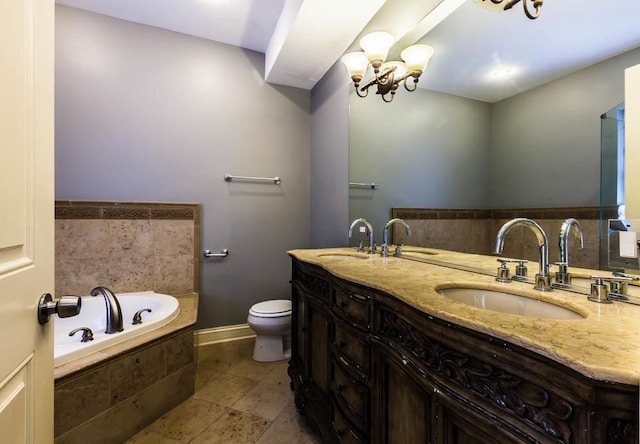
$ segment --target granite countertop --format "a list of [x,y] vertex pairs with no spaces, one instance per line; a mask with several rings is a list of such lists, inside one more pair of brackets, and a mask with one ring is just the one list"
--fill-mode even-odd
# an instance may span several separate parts
[[[371,255],[356,252],[354,248],[333,248],[335,249],[292,250],[287,253],[300,260],[320,266],[337,277],[383,291],[430,315],[504,340],[523,347],[567,366],[592,379],[638,385],[640,378],[640,306],[619,302],[599,304],[587,300],[586,295],[560,290],[545,292],[534,290],[532,284],[524,282],[499,283],[492,276],[440,266],[392,256],[383,259],[379,254]],[[568,320],[546,319],[514,315],[481,309],[448,299],[439,294],[436,289],[443,286],[480,288],[517,294],[562,306],[582,315],[583,319]],[[481,268],[490,272],[497,270],[496,257],[461,253],[443,250],[403,247],[406,253],[425,252],[430,259]],[[575,277],[587,277],[593,274],[608,274],[601,271],[569,268]],[[536,263],[528,263],[529,275],[533,276],[539,267]],[[346,260],[339,255],[358,256],[363,259]]]
[[149,331],[120,343],[110,346],[91,354],[54,367],[54,379],[58,379],[64,377],[80,370],[94,366],[106,360],[123,354],[133,349],[171,333],[184,329],[195,324],[197,319],[198,299],[198,293],[189,293],[185,294],[172,294],[179,301],[179,313],[172,321],[159,328]]

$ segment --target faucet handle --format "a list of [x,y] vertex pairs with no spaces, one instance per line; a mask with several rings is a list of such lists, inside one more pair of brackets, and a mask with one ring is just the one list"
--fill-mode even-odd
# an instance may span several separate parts
[[588,300],[593,302],[609,304],[613,302],[608,298],[608,290],[607,285],[603,282],[611,278],[608,276],[590,276],[594,281],[591,285],[590,294],[587,298]]
[[555,265],[558,265],[559,269],[555,274],[557,283],[566,284],[571,284],[571,280],[572,278],[571,273],[568,272],[568,263],[563,261],[558,261],[560,262],[555,262]]
[[516,265],[515,273],[517,276],[521,276],[526,277],[527,275],[527,268],[525,264],[528,263],[528,260],[522,259],[518,259],[515,261],[519,264]]
[[514,261],[512,259],[504,258],[498,258],[497,261],[501,263],[497,270],[497,274],[496,281],[501,282],[507,283],[513,281],[510,277],[510,271],[506,264]]
[[626,292],[626,282],[634,280],[632,277],[616,276],[601,276],[595,275],[591,277],[595,282],[591,284],[591,293],[587,300],[600,303],[612,303],[608,296],[608,290],[607,285],[603,282],[610,282],[611,286],[611,292],[617,295],[624,295]]

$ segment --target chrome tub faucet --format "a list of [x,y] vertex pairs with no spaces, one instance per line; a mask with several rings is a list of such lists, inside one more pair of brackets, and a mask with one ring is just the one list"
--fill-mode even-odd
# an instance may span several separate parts
[[497,235],[494,254],[502,254],[505,238],[509,231],[516,226],[523,226],[528,228],[534,232],[538,241],[539,249],[539,271],[536,275],[534,288],[541,291],[552,291],[549,273],[548,252],[549,244],[548,239],[546,234],[540,225],[532,219],[524,218],[515,218],[505,223],[500,229]]
[[[383,243],[381,247],[381,256],[386,257],[388,256],[388,250],[389,244],[388,237],[388,233],[390,226],[397,223],[403,225],[406,229],[407,235],[411,237],[411,230],[408,224],[403,220],[399,218],[393,218],[386,223],[384,227],[383,234]],[[401,245],[396,245],[396,247],[394,255],[397,256],[401,254]]]
[[571,284],[571,275],[568,271],[569,260],[568,255],[568,242],[570,233],[573,232],[574,238],[574,243],[579,245],[579,248],[582,249],[584,245],[582,229],[578,221],[574,218],[568,218],[562,223],[559,235],[559,262],[556,262],[560,269],[556,272],[556,282],[563,284]]
[[90,295],[95,296],[100,294],[104,297],[107,311],[106,316],[106,326],[105,333],[110,334],[123,331],[123,320],[121,307],[114,293],[106,287],[99,286],[92,289]]

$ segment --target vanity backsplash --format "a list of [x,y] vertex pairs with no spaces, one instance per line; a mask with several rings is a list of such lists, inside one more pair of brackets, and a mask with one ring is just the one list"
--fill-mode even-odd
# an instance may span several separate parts
[[[555,207],[551,208],[502,209],[486,210],[462,209],[406,208],[392,208],[391,216],[403,219],[411,227],[412,236],[408,237],[403,229],[394,227],[393,236],[394,242],[409,245],[451,250],[479,254],[492,254],[497,232],[504,223],[515,217],[525,217],[533,219],[541,225],[547,235],[549,242],[549,261],[552,265],[559,260],[559,233],[563,220],[572,217],[578,220],[583,230],[584,248],[580,249],[571,239],[569,243],[569,262],[572,267],[598,269],[600,261],[599,245],[600,241],[600,207]],[[537,261],[539,256],[537,240],[528,230],[518,227],[509,234],[509,242],[505,244],[504,257],[523,259]],[[616,208],[604,208],[604,219],[616,217],[617,212]]]

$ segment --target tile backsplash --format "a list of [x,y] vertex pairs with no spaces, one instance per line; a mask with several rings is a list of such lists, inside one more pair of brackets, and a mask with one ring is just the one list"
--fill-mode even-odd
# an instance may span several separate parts
[[[545,231],[549,241],[549,262],[552,264],[559,260],[559,231],[562,223],[566,218],[573,217],[579,221],[583,230],[584,248],[580,249],[574,244],[573,235],[569,240],[569,266],[598,269],[600,260],[599,251],[600,207],[574,207],[556,208],[545,208],[483,210],[416,208],[392,208],[392,216],[404,219],[412,229],[412,236],[408,237],[403,228],[396,224],[393,229],[393,241],[409,245],[443,249],[479,254],[492,254],[497,233],[503,224],[514,217],[524,217],[531,218],[538,222]],[[503,253],[505,257],[525,259],[536,262],[539,258],[537,239],[526,227],[516,227],[509,233]],[[602,216],[606,218],[615,217],[616,208],[605,208]]]
[[164,203],[72,201],[56,201],[55,243],[55,289],[57,297],[66,294],[87,295],[94,286],[103,285],[117,292],[153,290],[157,292],[173,294],[195,292],[199,290],[199,204]]

